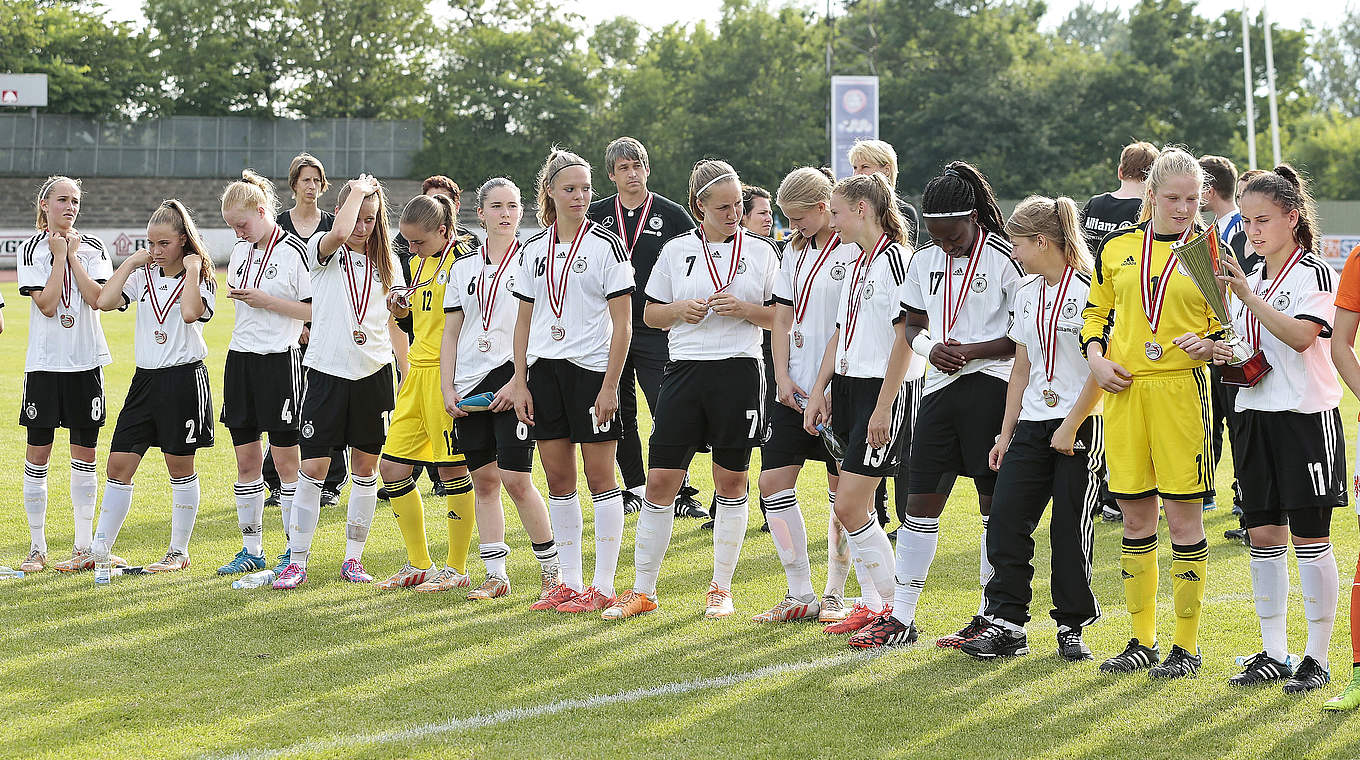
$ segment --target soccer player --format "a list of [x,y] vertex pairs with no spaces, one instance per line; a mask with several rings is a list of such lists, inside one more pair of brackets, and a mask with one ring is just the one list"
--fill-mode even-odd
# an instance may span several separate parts
[[[531,477],[534,441],[528,426],[519,420],[504,393],[514,372],[512,345],[517,308],[510,286],[520,247],[516,234],[523,213],[519,189],[507,178],[492,178],[477,191],[477,213],[487,233],[487,241],[477,254],[455,261],[444,296],[445,324],[440,352],[441,386],[445,409],[454,419],[457,443],[466,458],[475,490],[479,551],[487,571],[485,582],[468,593],[468,599],[491,599],[510,593],[506,563],[510,550],[505,541],[505,522],[501,499],[502,484],[516,506],[542,570],[539,601],[558,584],[558,557],[547,508]],[[499,394],[488,410],[469,414],[457,405],[465,398],[485,393]]]
[[[1332,359],[1342,379],[1354,395],[1360,396],[1360,363],[1355,354],[1356,331],[1360,326],[1360,245],[1349,253],[1337,292],[1335,321],[1330,348]],[[1357,563],[1350,595],[1350,633],[1353,665],[1352,678],[1342,693],[1327,701],[1322,709],[1331,711],[1348,711],[1360,708],[1360,558]],[[1357,513],[1360,517],[1360,478],[1353,482]],[[1356,454],[1360,466],[1360,454]],[[1359,441],[1356,452],[1360,452]]]
[[305,582],[312,541],[319,520],[322,483],[335,447],[348,446],[353,476],[347,506],[345,559],[340,567],[342,580],[364,584],[373,581],[360,562],[377,502],[378,460],[386,438],[386,415],[394,406],[391,346],[388,330],[389,312],[401,316],[408,310],[389,292],[405,283],[388,238],[386,197],[379,182],[367,174],[348,181],[338,196],[335,224],[330,231],[315,233],[307,242],[305,261],[311,274],[313,326],[310,347],[303,363],[307,369],[302,397],[300,452],[302,463],[289,529],[290,563],[272,584],[275,589],[293,589]]
[[[848,157],[854,174],[863,175],[882,173],[896,190],[898,175],[898,156],[892,145],[883,140],[858,140],[851,146]],[[909,226],[909,238],[907,244],[914,247],[920,227],[920,217],[916,208],[910,203],[899,197],[898,204],[905,220]],[[905,498],[899,500],[899,518],[905,508]]]
[[[668,359],[666,334],[645,324],[643,314],[646,301],[643,291],[662,247],[668,240],[693,229],[695,225],[685,209],[670,199],[648,190],[650,164],[646,148],[633,137],[619,137],[608,144],[603,155],[608,175],[618,190],[616,194],[594,201],[589,208],[588,218],[621,238],[630,257],[636,278],[632,301],[632,338],[620,381],[620,416],[623,426],[623,436],[618,445],[617,457],[624,484],[623,494],[625,514],[640,511],[645,491],[645,469],[637,423],[638,410],[637,395],[639,386],[647,401],[649,410],[655,410],[664,369]],[[677,516],[705,518],[707,513],[694,498],[696,489],[684,488],[676,504]]]
[[748,231],[766,237],[772,237],[774,219],[771,205],[772,197],[768,190],[758,186],[742,185],[742,201],[743,211],[741,226]]
[[1139,141],[1127,145],[1121,150],[1117,172],[1120,185],[1116,190],[1094,196],[1086,203],[1082,210],[1083,226],[1089,251],[1095,251],[1106,236],[1115,230],[1137,222],[1145,193],[1145,185],[1149,169],[1159,154],[1159,150],[1151,143]]
[[820,437],[808,434],[803,427],[803,408],[814,385],[826,347],[835,329],[842,283],[861,252],[832,229],[830,207],[834,180],[825,172],[807,167],[794,170],[779,184],[777,204],[793,230],[774,288],[773,365],[778,401],[769,408],[765,439],[761,446],[760,494],[777,553],[785,570],[789,590],[784,600],[754,618],[758,622],[784,622],[815,618],[827,623],[837,622],[850,613],[844,603],[844,588],[850,565],[844,531],[832,513],[828,518],[829,571],[825,593],[820,601],[813,592],[805,522],[797,500],[796,482],[806,460],[826,464],[829,500],[834,501],[838,473],[835,462]]
[[124,260],[99,293],[96,305],[105,312],[137,303],[134,352],[137,367],[110,443],[105,486],[93,550],[95,558],[108,556],[131,507],[134,475],[148,448],[154,445],[162,450],[171,484],[171,532],[168,550],[162,560],[145,567],[152,574],[189,568],[188,546],[199,509],[200,487],[194,464],[196,450],[213,446],[214,428],[208,372],[202,360],[208,355],[201,328],[213,316],[216,288],[211,258],[190,215],[178,200],[164,201],[149,218],[147,232],[149,250],[138,250]]
[[95,460],[99,429],[105,423],[106,409],[102,368],[112,361],[99,318],[97,302],[103,283],[113,275],[112,261],[102,240],[75,230],[82,194],[79,181],[63,176],[48,177],[37,194],[36,234],[21,245],[17,257],[19,293],[31,298],[28,347],[25,362],[24,389],[19,421],[26,430],[27,440],[22,492],[31,535],[30,552],[18,568],[28,573],[40,572],[49,564],[45,527],[48,467],[57,427],[68,428],[70,441],[70,490],[75,526],[72,556],[53,565],[59,571],[72,572],[93,568],[91,548],[96,489]]
[[[1330,352],[1331,325],[1335,315],[1336,285],[1334,272],[1316,252],[1319,232],[1314,204],[1302,178],[1286,163],[1252,181],[1241,199],[1245,233],[1264,260],[1248,273],[1231,257],[1223,257],[1224,273],[1219,277],[1233,290],[1233,330],[1264,354],[1272,369],[1254,386],[1241,389],[1235,397],[1240,429],[1233,441],[1235,467],[1244,490],[1243,516],[1250,538],[1252,587],[1264,646],[1229,683],[1244,686],[1283,680],[1285,693],[1301,693],[1321,688],[1330,681],[1328,650],[1338,602],[1338,570],[1330,539],[1331,510],[1347,503],[1344,434],[1338,405],[1342,394]],[[1294,544],[1308,633],[1304,657],[1296,669],[1289,665],[1286,629],[1289,582],[1286,554],[1289,541]],[[1231,350],[1222,342],[1215,347],[1215,362],[1231,359]]]
[[[1003,422],[1014,344],[1009,337],[1013,295],[1023,276],[1002,228],[1003,218],[989,183],[975,167],[957,160],[927,184],[922,201],[923,218],[934,243],[916,252],[907,268],[902,303],[906,316],[906,333],[914,353],[928,364],[910,452],[907,519],[898,531],[894,596],[891,616],[881,616],[861,640],[868,646],[913,631],[916,608],[938,545],[939,519],[958,474],[971,478],[977,491],[982,524],[979,551],[979,585],[984,588],[994,574],[986,553],[988,520],[996,476],[987,459]],[[986,599],[983,592],[975,617],[955,635],[937,638],[937,646],[955,647],[982,631]]]
[[[538,219],[545,229],[522,245],[511,289],[520,300],[513,341],[515,374],[504,393],[537,441],[549,491],[549,513],[560,559],[561,581],[531,609],[579,613],[604,610],[615,598],[614,580],[623,532],[623,502],[614,469],[617,442],[621,437],[618,385],[631,336],[631,294],[635,286],[631,263],[621,238],[586,217],[592,194],[590,164],[572,152],[554,148],[537,176]],[[582,551],[583,514],[578,494],[575,446],[579,444],[594,508],[596,556],[593,583],[584,586]]]
[[893,189],[883,174],[847,177],[836,184],[830,203],[833,231],[860,250],[841,285],[835,329],[825,347],[804,415],[804,431],[815,435],[818,426],[829,424],[843,445],[834,504],[835,517],[847,530],[864,598],[844,620],[827,626],[824,632],[836,634],[873,631],[873,639],[851,637],[851,645],[861,647],[913,643],[916,630],[875,624],[892,612],[885,603],[892,595],[891,543],[874,513],[874,494],[882,478],[897,471],[905,431],[911,427],[915,402],[919,397],[925,362],[914,357],[908,343],[901,304],[911,253],[905,242],[908,230]]
[[[407,552],[407,563],[378,587],[387,590],[415,586],[419,592],[439,592],[470,586],[466,563],[475,517],[475,497],[465,458],[456,446],[453,419],[445,410],[440,380],[440,356],[445,321],[442,310],[455,259],[474,253],[466,238],[457,233],[454,203],[444,195],[419,195],[407,202],[398,225],[412,255],[410,285],[393,291],[394,312],[408,311],[413,338],[408,356],[409,368],[401,383],[380,463],[380,473]],[[437,571],[429,554],[422,501],[412,476],[417,466],[436,465],[446,496],[449,545],[444,566]]]
[[779,262],[775,244],[740,227],[742,208],[741,186],[737,173],[724,161],[702,160],[696,163],[689,179],[689,206],[700,227],[665,244],[648,281],[645,319],[652,327],[668,330],[670,359],[654,416],[646,499],[637,525],[634,586],[603,612],[604,619],[622,619],[657,609],[656,583],[672,533],[674,515],[671,506],[696,451],[711,446],[715,496],[713,574],[706,596],[705,618],[722,618],[733,614],[731,584],[748,524],[748,471],[751,452],[760,442],[766,390],[760,355],[761,328],[772,325],[773,307],[769,305]]
[[[1152,677],[1175,678],[1195,675],[1201,664],[1197,641],[1209,552],[1203,528],[1202,499],[1213,492],[1212,448],[1208,436],[1211,400],[1205,362],[1213,353],[1202,337],[1217,337],[1222,328],[1204,298],[1173,255],[1172,245],[1194,237],[1205,176],[1198,162],[1181,148],[1167,147],[1151,165],[1140,223],[1107,236],[1096,253],[1096,276],[1083,317],[1082,343],[1094,378],[1106,393],[1104,414],[1110,491],[1124,516],[1121,566],[1133,635],[1124,651],[1101,664],[1104,672],[1128,673],[1149,668]],[[1171,573],[1176,624],[1173,646],[1163,662],[1157,644],[1156,617],[1159,500],[1164,511],[1172,542]]]
[[[236,556],[217,570],[220,576],[264,569],[263,536],[264,491],[262,434],[269,433],[270,449],[280,476],[280,510],[286,539],[300,463],[298,443],[302,372],[298,338],[311,315],[310,276],[303,261],[305,242],[276,223],[277,205],[272,182],[248,169],[222,193],[222,218],[238,237],[227,271],[228,297],[236,300],[235,323],[224,369],[224,402],[220,420],[230,431],[238,468],[234,490],[243,546]],[[287,547],[277,560],[278,573],[289,565]]]
[[1016,293],[1011,337],[1017,348],[1008,388],[1005,418],[988,464],[998,473],[987,534],[989,561],[995,570],[985,589],[987,626],[974,638],[961,644],[962,652],[983,659],[1029,652],[1024,625],[1028,621],[1035,546],[1032,536],[1050,499],[1053,503],[1051,521],[1053,618],[1058,625],[1058,654],[1071,662],[1093,657],[1081,638],[1082,628],[1097,621],[1101,610],[1091,587],[1094,509],[1104,477],[1101,418],[1090,414],[1101,398],[1080,349],[1081,309],[1087,300],[1092,264],[1080,226],[1080,212],[1072,199],[1031,196],[1018,205],[1004,227],[1015,258],[1030,275]]

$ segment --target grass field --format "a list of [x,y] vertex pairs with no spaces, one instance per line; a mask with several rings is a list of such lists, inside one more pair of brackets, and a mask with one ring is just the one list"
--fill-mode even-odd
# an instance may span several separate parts
[[[471,604],[458,595],[388,593],[344,583],[336,575],[343,548],[344,507],[323,511],[309,582],[296,592],[234,591],[213,570],[239,548],[229,437],[219,425],[217,446],[199,454],[203,498],[188,571],[159,577],[121,578],[98,590],[89,575],[63,576],[50,572],[0,585],[0,758],[293,756],[325,758],[574,757],[1105,757],[1360,757],[1360,715],[1326,716],[1318,707],[1349,678],[1347,582],[1360,544],[1352,510],[1339,511],[1333,524],[1344,590],[1331,652],[1335,686],[1301,700],[1270,690],[1232,690],[1233,657],[1260,649],[1245,548],[1220,537],[1237,523],[1225,507],[1207,515],[1211,552],[1200,677],[1172,683],[1101,676],[1094,663],[1067,664],[1056,656],[1048,603],[1047,535],[1041,535],[1030,656],[984,664],[929,643],[965,623],[977,606],[977,520],[974,494],[965,482],[945,510],[940,548],[918,615],[924,644],[874,657],[855,654],[815,625],[756,625],[748,620],[784,594],[784,573],[754,514],[733,590],[738,616],[714,623],[700,618],[711,567],[711,535],[689,519],[678,523],[659,587],[661,611],[621,623],[527,611],[539,574],[525,536],[508,504],[513,592],[507,599]],[[137,476],[134,509],[119,538],[118,552],[137,565],[159,559],[169,537],[168,480],[154,451]],[[1086,635],[1098,658],[1120,651],[1129,636],[1118,567],[1119,526],[1097,523],[1095,584],[1106,614]],[[13,423],[0,426],[0,459],[10,471],[0,518],[0,564],[17,565],[29,547],[19,485],[25,438]],[[0,412],[14,420],[20,401],[28,306],[8,282],[0,361],[9,380],[0,386]],[[133,369],[130,312],[104,317],[116,361],[106,372],[110,417],[98,461],[102,481],[107,441]],[[64,434],[51,466],[48,536],[54,558],[69,550],[71,530]],[[810,467],[799,489],[813,543],[814,586],[825,580],[825,477]],[[364,562],[376,576],[391,573],[405,561],[396,524],[381,504]],[[233,314],[225,297],[207,331],[216,400]],[[1292,558],[1291,650],[1302,650],[1305,622]],[[632,582],[633,516],[629,518],[618,582],[621,590]],[[434,556],[444,553],[443,519],[426,494]],[[1164,557],[1159,629],[1168,642],[1172,623]],[[282,548],[277,512],[266,512],[266,552]],[[1230,470],[1226,462],[1219,475],[1225,505]],[[696,481],[707,499],[709,478],[696,468]],[[1355,401],[1348,397],[1345,417],[1355,420]],[[585,545],[593,548],[589,515]]]

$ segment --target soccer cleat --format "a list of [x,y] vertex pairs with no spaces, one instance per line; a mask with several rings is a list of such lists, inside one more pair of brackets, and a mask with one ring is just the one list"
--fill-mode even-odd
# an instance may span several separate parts
[[779,603],[769,610],[754,616],[752,620],[759,623],[777,623],[810,620],[818,618],[821,611],[820,605],[814,593],[810,595],[805,599],[788,595]]
[[450,591],[456,588],[468,588],[472,584],[469,576],[460,573],[447,565],[431,574],[421,583],[415,587],[415,591],[423,593],[434,593]]
[[633,492],[625,489],[622,493],[624,514],[634,514],[641,511],[643,500]]
[[359,559],[351,558],[347,558],[342,564],[340,572],[340,576],[343,580],[354,583],[370,583],[374,580],[372,576],[366,572]]
[[848,644],[853,647],[866,649],[913,644],[917,641],[918,632],[914,624],[903,624],[890,614],[890,608],[886,608],[881,614],[873,618],[871,622],[862,628],[848,639]]
[[1211,499],[1205,499],[1202,504],[1202,511],[1205,512],[1212,511],[1217,509],[1216,503],[1214,499],[1210,498]]
[[283,572],[291,562],[291,550],[287,548],[276,558],[276,565],[274,569],[276,577],[281,576]]
[[730,590],[719,588],[716,583],[711,582],[710,587],[706,595],[706,608],[703,617],[710,619],[724,618],[733,614],[734,610]]
[[24,560],[20,564],[18,569],[26,574],[30,574],[40,572],[46,568],[48,564],[48,558],[46,553],[34,547]]
[[1353,671],[1352,679],[1342,693],[1328,700],[1321,708],[1325,711],[1349,711],[1360,708],[1360,666],[1356,666]]
[[1075,662],[1094,659],[1093,654],[1082,638],[1080,629],[1074,628],[1060,628],[1057,637],[1059,656],[1068,661]]
[[408,562],[392,576],[376,585],[380,590],[391,590],[418,586],[426,581],[434,567],[424,568],[416,568]]
[[307,578],[306,570],[295,563],[290,563],[272,584],[272,588],[281,590],[294,589],[303,584]]
[[483,584],[469,592],[466,598],[470,600],[484,600],[496,598],[507,595],[510,591],[510,585],[508,579],[489,574]]
[[1283,691],[1288,694],[1297,694],[1304,693],[1321,688],[1330,682],[1330,672],[1324,668],[1312,656],[1305,656],[1292,677],[1284,684]]
[[946,648],[959,648],[963,643],[972,639],[979,635],[989,624],[985,618],[975,615],[967,625],[954,634],[937,639],[936,643],[937,647]]
[[[52,565],[55,570],[69,573],[93,570],[96,561],[90,549],[73,549],[72,556],[68,559],[56,562]],[[111,567],[128,567],[126,559],[110,554]]]
[[682,489],[674,503],[674,513],[676,517],[703,519],[709,518],[710,514],[694,497],[697,491],[690,489]]
[[1168,657],[1159,665],[1150,668],[1149,675],[1154,678],[1180,678],[1196,675],[1202,663],[1202,657],[1198,654],[1193,655],[1178,645],[1173,645]]
[[539,600],[544,600],[558,583],[560,577],[559,568],[555,566],[550,569],[541,570],[541,584]]
[[263,505],[267,508],[276,508],[280,506],[280,497],[278,492],[274,490],[270,490]]
[[827,625],[823,631],[828,634],[852,634],[869,624],[878,613],[857,602],[846,617],[838,622]]
[[265,557],[261,555],[253,555],[243,548],[235,556],[232,560],[217,569],[217,575],[228,575],[258,571],[265,569]]
[[659,607],[655,595],[648,595],[629,590],[620,596],[606,609],[601,614],[602,619],[613,620],[631,617],[654,611]]
[[963,652],[978,659],[989,659],[1005,656],[1018,656],[1028,654],[1027,636],[1023,630],[1014,630],[988,621],[978,634],[969,640],[962,642],[958,648]]
[[186,569],[190,566],[190,560],[187,554],[170,548],[162,560],[147,566],[144,570],[148,573],[154,573],[171,572]]
[[340,496],[339,492],[334,490],[323,489],[320,499],[320,506],[325,507],[333,507],[338,505]]
[[821,600],[818,621],[823,624],[838,623],[850,615],[850,609],[846,607],[842,598],[836,595],[824,595]]
[[1275,681],[1289,680],[1293,675],[1293,670],[1289,664],[1272,659],[1266,652],[1262,651],[1246,660],[1243,671],[1229,678],[1229,684],[1235,686],[1252,686]]
[[1132,638],[1122,653],[1106,660],[1100,665],[1100,670],[1105,673],[1131,673],[1138,670],[1147,669],[1157,664],[1160,659],[1157,646],[1148,647],[1141,644],[1137,638]]
[[536,611],[555,611],[560,605],[573,599],[581,593],[572,589],[564,583],[558,582],[548,590],[546,594],[542,595],[538,601],[531,605],[530,609]]
[[1123,517],[1122,512],[1116,507],[1107,504],[1102,506],[1101,513],[1102,520],[1106,522],[1123,522]]
[[570,613],[601,612],[613,604],[615,598],[606,596],[595,587],[591,586],[575,598],[562,603],[556,608],[556,612]]

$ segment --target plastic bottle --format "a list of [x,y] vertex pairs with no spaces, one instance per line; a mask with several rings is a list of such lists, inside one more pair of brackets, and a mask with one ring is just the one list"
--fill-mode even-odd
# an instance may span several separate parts
[[25,571],[15,570],[9,567],[4,566],[0,566],[0,580],[15,579],[21,579],[25,577]]
[[[820,424],[815,427],[822,438],[829,454],[837,461],[843,460],[846,447],[840,437],[826,424]],[[795,394],[795,400],[803,410],[806,410],[808,399],[800,394]]]
[[272,583],[276,577],[274,570],[268,569],[247,575],[233,582],[232,589],[248,589],[259,588]]
[[109,547],[104,532],[100,530],[95,536],[93,549],[95,554],[94,578],[96,585],[108,585],[111,581],[111,560]]

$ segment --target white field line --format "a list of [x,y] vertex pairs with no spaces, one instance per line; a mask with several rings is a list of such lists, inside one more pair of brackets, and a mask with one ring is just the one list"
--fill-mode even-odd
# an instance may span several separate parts
[[724,688],[767,677],[831,668],[876,657],[878,653],[854,650],[809,661],[773,664],[745,672],[703,679],[678,682],[583,698],[568,699],[535,706],[510,708],[437,723],[426,723],[397,731],[326,738],[306,741],[283,748],[250,750],[233,753],[205,755],[208,760],[253,760],[338,750],[364,746],[416,741],[439,735],[451,734],[576,710],[587,710],[618,704],[626,704],[653,698]]

